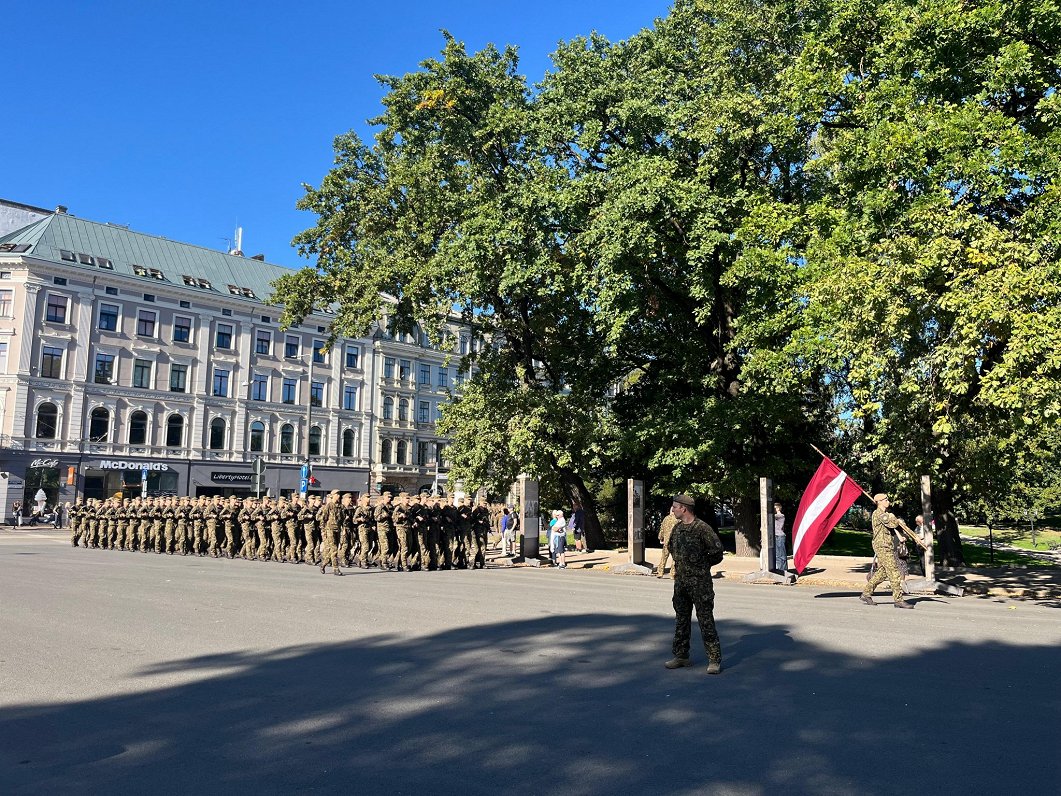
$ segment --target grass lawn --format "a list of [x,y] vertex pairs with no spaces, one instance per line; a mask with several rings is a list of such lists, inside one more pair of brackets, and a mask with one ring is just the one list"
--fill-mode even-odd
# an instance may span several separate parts
[[[993,538],[996,545],[1006,545],[1031,550],[1046,551],[1061,548],[1061,532],[1057,528],[1048,526],[1036,529],[1036,544],[1033,545],[1029,526],[1025,524],[1019,527],[993,527]],[[960,533],[965,536],[988,539],[988,529],[983,526],[960,526]]]

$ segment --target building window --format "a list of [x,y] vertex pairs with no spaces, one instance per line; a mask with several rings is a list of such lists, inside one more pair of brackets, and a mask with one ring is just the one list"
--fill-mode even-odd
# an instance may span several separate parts
[[343,410],[357,410],[357,387],[354,385],[344,385],[343,402]]
[[7,318],[13,317],[13,299],[14,291],[9,289],[0,290],[0,316]]
[[420,401],[418,407],[418,422],[423,423],[429,423],[430,404],[426,401]]
[[455,381],[454,379],[455,386],[458,390],[462,388],[464,384],[466,377],[464,372],[458,369],[455,375]]
[[443,388],[447,388],[449,383],[449,375],[448,368],[440,366],[438,369],[438,387]]
[[280,454],[292,454],[294,451],[294,427],[290,424],[284,424],[280,430]]
[[310,401],[312,406],[317,407],[321,407],[323,404],[324,386],[322,382],[312,382],[311,387]]
[[115,357],[111,354],[97,353],[95,362],[94,377],[94,382],[98,384],[109,384],[113,383]]
[[255,350],[256,354],[263,355],[271,355],[272,347],[272,333],[266,330],[260,330],[256,332]]
[[299,354],[299,338],[295,336],[286,336],[285,341],[285,358],[298,358]]
[[226,421],[222,418],[218,417],[212,420],[210,425],[209,442],[209,448],[212,450],[223,450],[225,446]]
[[98,326],[101,331],[118,331],[120,307],[117,305],[101,303],[99,309]]
[[4,342],[0,342],[0,374],[6,374],[8,363],[8,343]]
[[384,378],[389,379],[394,379],[395,359],[392,357],[386,357],[384,361]]
[[215,337],[215,347],[221,349],[232,349],[233,326],[228,324],[218,324]]
[[297,381],[292,378],[284,378],[282,384],[282,402],[286,404],[295,404],[297,392]]
[[174,414],[167,419],[166,436],[166,447],[173,448],[181,447],[182,443],[184,424],[184,417]]
[[219,397],[228,397],[230,371],[215,368],[213,376],[213,382],[212,395]]
[[58,411],[56,405],[51,403],[44,403],[39,406],[37,411],[36,418],[35,437],[38,439],[55,439],[57,435],[58,415]]
[[417,465],[422,467],[427,465],[428,455],[429,443],[425,442],[418,442],[417,447]]
[[399,400],[398,407],[398,418],[400,422],[407,422],[409,418],[409,404],[408,400],[403,398]]
[[228,317],[232,317],[232,312],[231,308],[222,308],[221,311],[222,316]]
[[394,400],[390,397],[385,397],[383,403],[383,420],[392,420],[394,411]]
[[191,328],[192,322],[191,318],[182,316],[174,316],[173,325],[173,342],[186,343],[191,342]]
[[148,360],[142,360],[138,359],[134,361],[132,386],[137,388],[148,389],[152,387],[151,370],[152,372],[152,362]]
[[443,459],[445,444],[439,441],[435,446],[435,464],[436,468],[441,468],[443,465]]
[[404,440],[398,440],[396,447],[396,464],[403,465],[407,464],[408,448],[408,443]]
[[40,370],[40,376],[50,378],[61,378],[62,374],[62,369],[63,349],[58,347],[50,346],[43,346]]
[[463,335],[460,338],[460,348],[459,350],[461,355],[465,355],[469,353],[469,340],[467,336]]
[[108,410],[101,407],[97,407],[90,413],[89,441],[96,443],[106,442],[109,434],[110,420],[110,414]]
[[434,408],[434,422],[438,423],[441,419],[442,413],[442,404],[436,404]]
[[118,288],[111,286],[105,286],[105,293],[108,295],[112,295],[117,296],[119,293]]
[[60,295],[48,294],[46,304],[46,320],[49,322],[63,324],[67,323],[67,314],[68,302],[66,297]]
[[264,374],[254,374],[251,386],[251,399],[257,401],[268,401],[268,376]]
[[326,362],[325,354],[323,350],[324,346],[324,342],[320,340],[313,340],[313,354],[312,358],[314,363],[318,364],[322,364]]
[[170,384],[169,388],[171,392],[177,392],[182,393],[186,392],[186,386],[188,365],[180,364],[172,364],[170,367]]
[[403,359],[399,361],[399,379],[405,381],[411,378],[411,361]]
[[341,456],[348,458],[353,456],[355,436],[353,429],[347,429],[343,432],[342,439]]
[[419,385],[430,385],[430,365],[422,364],[419,369]]
[[143,296],[143,301],[149,303],[153,303],[157,300],[154,294],[149,294],[145,293]]
[[131,445],[142,445],[146,444],[148,419],[147,414],[142,411],[135,411],[130,416],[129,420],[128,443]]
[[265,432],[265,427],[263,423],[259,421],[255,421],[250,424],[249,449],[252,452],[260,452],[264,451]]
[[360,350],[357,346],[347,346],[345,350],[345,368],[355,369],[359,368]]
[[137,317],[137,335],[144,337],[154,337],[156,328],[157,315],[155,312],[147,310],[139,310]]
[[322,441],[322,432],[320,426],[314,426],[310,429],[309,436],[309,455],[313,456],[317,456],[321,455]]
[[384,464],[391,464],[392,441],[388,439],[383,439],[380,446],[381,454],[381,462]]

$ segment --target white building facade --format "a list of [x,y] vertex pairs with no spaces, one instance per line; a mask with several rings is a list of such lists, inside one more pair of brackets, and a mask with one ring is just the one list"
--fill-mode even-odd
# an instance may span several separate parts
[[330,314],[308,316],[297,328],[279,329],[279,308],[265,304],[272,281],[289,270],[263,261],[192,246],[57,212],[0,238],[0,472],[0,503],[7,519],[16,500],[28,505],[43,488],[49,504],[117,494],[247,495],[259,490],[278,496],[299,491],[307,462],[312,476],[309,492],[439,488],[446,491],[445,440],[434,432],[440,409],[460,383],[455,354],[467,341],[454,326],[454,351],[440,351],[420,336],[391,338],[382,323],[368,339],[341,339],[325,352]]

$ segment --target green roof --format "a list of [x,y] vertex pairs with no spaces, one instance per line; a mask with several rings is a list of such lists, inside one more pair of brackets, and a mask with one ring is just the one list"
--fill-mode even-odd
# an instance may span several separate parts
[[[129,230],[123,227],[95,222],[58,212],[1,238],[0,243],[31,246],[23,255],[86,271],[121,274],[142,281],[147,285],[167,284],[198,294],[207,294],[250,301],[255,299],[233,295],[228,286],[251,289],[260,303],[272,293],[271,282],[282,275],[293,273],[290,268]],[[77,254],[110,260],[114,268],[108,269],[81,262]],[[212,286],[208,289],[186,286],[183,276],[207,280]],[[133,266],[162,272],[163,279],[137,274]],[[63,259],[62,251],[74,253],[77,263]]]

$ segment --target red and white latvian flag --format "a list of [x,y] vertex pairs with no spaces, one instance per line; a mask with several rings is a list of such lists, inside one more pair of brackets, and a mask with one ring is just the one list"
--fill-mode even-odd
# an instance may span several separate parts
[[801,500],[793,528],[793,547],[794,563],[797,573],[801,573],[843,515],[862,494],[862,488],[827,457],[823,457],[823,461],[812,478]]

